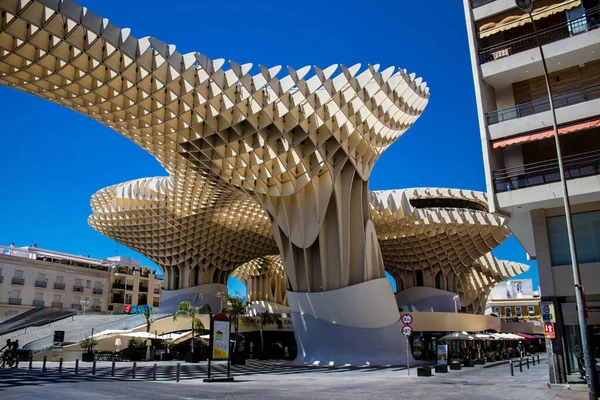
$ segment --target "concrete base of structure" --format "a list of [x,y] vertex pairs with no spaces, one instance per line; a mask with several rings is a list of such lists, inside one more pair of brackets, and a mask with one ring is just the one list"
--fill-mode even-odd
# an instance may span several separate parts
[[312,293],[287,292],[298,352],[294,364],[307,365],[405,365],[408,357],[411,364],[415,364],[412,354],[407,354],[408,341],[401,333],[402,324],[399,320],[399,314],[389,280],[383,278],[328,292]]
[[[183,301],[187,301],[196,306],[207,304],[210,306],[212,312],[218,312],[221,307],[222,299],[216,296],[220,292],[227,293],[227,286],[219,283],[212,283],[176,290],[163,290],[162,294],[161,305],[157,312],[164,313],[173,313],[177,311],[179,304]],[[201,297],[197,296],[201,293]]]

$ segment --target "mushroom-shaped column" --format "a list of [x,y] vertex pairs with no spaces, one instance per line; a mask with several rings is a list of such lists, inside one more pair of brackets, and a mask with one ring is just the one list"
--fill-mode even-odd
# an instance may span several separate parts
[[341,72],[332,78],[336,65],[323,70],[315,68],[313,77],[304,79],[310,68],[297,71],[288,68],[289,75],[280,80],[272,76],[271,71],[262,70],[268,86],[267,97],[279,99],[273,111],[272,121],[263,128],[256,126],[257,134],[265,143],[264,158],[258,162],[256,170],[233,183],[249,190],[269,214],[289,284],[288,298],[298,346],[297,363],[372,364],[404,362],[406,352],[398,325],[399,315],[389,281],[385,278],[383,261],[371,215],[368,194],[368,180],[372,167],[382,152],[413,124],[424,109],[428,99],[428,92],[424,84],[400,70],[388,69],[380,73],[377,66],[370,66],[359,74],[359,66],[348,68],[341,66]]

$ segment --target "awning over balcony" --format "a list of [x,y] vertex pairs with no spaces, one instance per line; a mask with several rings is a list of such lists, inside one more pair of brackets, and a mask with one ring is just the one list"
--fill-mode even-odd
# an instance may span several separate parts
[[[536,133],[502,140],[493,142],[492,146],[494,149],[522,143],[540,140],[552,137],[554,133],[553,129],[551,129]],[[593,128],[600,127],[600,119],[596,119],[561,127],[558,130],[559,135],[562,135],[575,132]]]
[[[479,26],[479,38],[487,37],[502,31],[521,26],[531,22],[530,18],[519,9],[515,8],[508,13],[502,14],[498,16],[498,21],[491,21]],[[577,7],[581,4],[581,0],[565,0],[561,2],[552,1],[555,4],[551,4],[547,1],[542,1],[534,2],[534,6],[538,5],[532,12],[533,19],[538,20]]]

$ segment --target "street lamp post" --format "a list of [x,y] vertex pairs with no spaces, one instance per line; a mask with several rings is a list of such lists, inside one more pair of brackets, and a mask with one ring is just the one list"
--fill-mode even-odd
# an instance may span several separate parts
[[586,306],[581,281],[572,221],[571,210],[567,184],[565,176],[561,149],[557,125],[557,121],[551,87],[544,53],[532,14],[533,4],[533,0],[515,0],[515,3],[518,8],[527,13],[531,21],[533,27],[536,40],[540,53],[548,95],[549,105],[552,117],[553,130],[559,169],[560,181],[562,187],[565,216],[566,221],[572,268],[578,313],[578,317],[584,358],[586,371],[589,384],[589,399],[597,400],[598,387],[598,383],[591,355],[588,332],[585,313]]

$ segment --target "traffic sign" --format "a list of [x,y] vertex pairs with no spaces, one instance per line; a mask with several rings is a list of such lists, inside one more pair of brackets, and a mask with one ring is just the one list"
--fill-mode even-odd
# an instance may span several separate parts
[[554,309],[554,304],[551,302],[541,302],[540,305],[540,309],[543,323],[556,323]]
[[401,318],[403,324],[405,325],[409,325],[412,323],[413,319],[411,314],[403,314]]
[[554,323],[545,323],[544,326],[544,333],[545,337],[549,339],[554,339],[555,337]]
[[402,327],[402,333],[403,335],[408,337],[411,336],[413,330],[411,326],[407,325],[406,325]]

